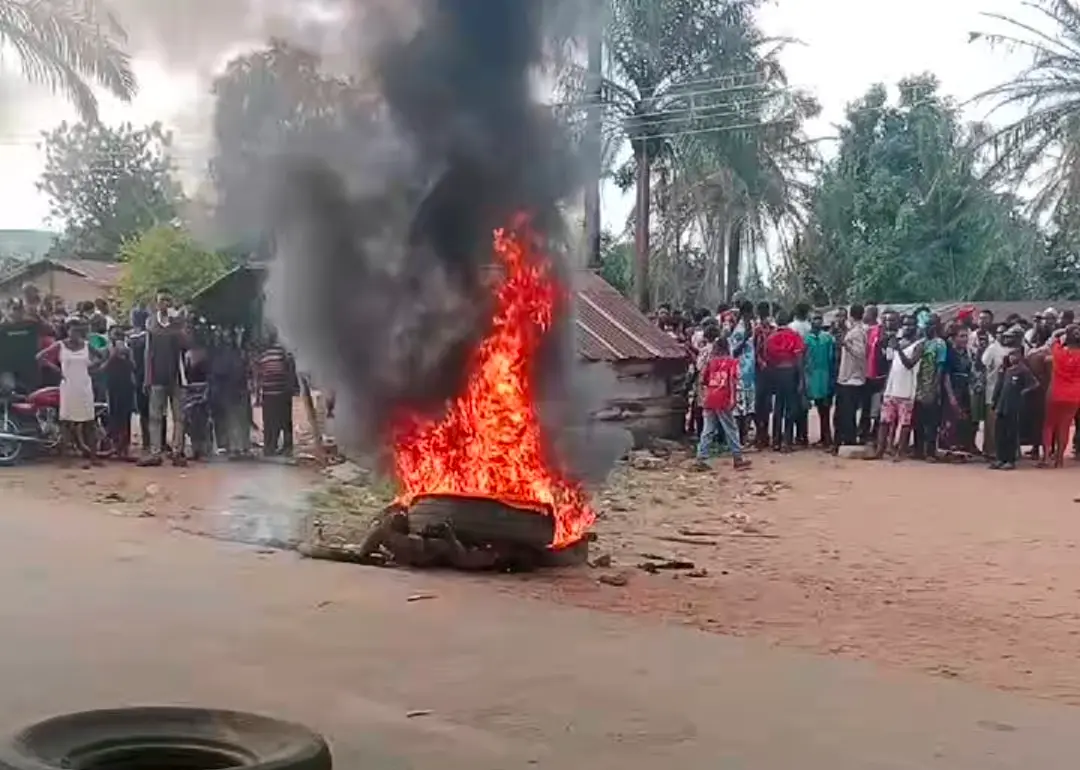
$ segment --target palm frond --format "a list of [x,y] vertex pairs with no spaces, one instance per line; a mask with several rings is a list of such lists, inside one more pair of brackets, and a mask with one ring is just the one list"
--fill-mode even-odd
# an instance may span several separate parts
[[1009,108],[1023,110],[1023,117],[1008,121],[998,129],[985,132],[976,148],[987,151],[991,157],[984,173],[990,181],[1004,181],[1017,186],[1030,186],[1035,190],[1029,203],[1031,215],[1038,216],[1076,210],[1075,202],[1080,201],[1080,9],[1073,0],[1028,0],[1022,4],[1039,18],[1039,23],[1030,23],[1002,14],[983,14],[987,18],[1005,26],[1005,32],[991,34],[973,33],[972,38],[1026,52],[1030,57],[1030,64],[1013,78],[977,95],[974,99],[991,103],[992,113]]
[[67,96],[86,120],[96,120],[98,101],[88,80],[97,83],[122,100],[129,101],[137,89],[129,55],[120,47],[123,37],[119,24],[93,0],[0,0],[0,47],[9,46],[19,58],[24,74],[32,82],[39,83]]

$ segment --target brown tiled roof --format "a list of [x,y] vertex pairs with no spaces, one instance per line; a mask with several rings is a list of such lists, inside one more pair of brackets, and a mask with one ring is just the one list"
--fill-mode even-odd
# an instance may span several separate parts
[[81,259],[54,259],[50,258],[27,262],[16,269],[0,277],[0,284],[6,285],[16,280],[24,280],[29,276],[35,275],[50,268],[60,269],[81,277],[106,289],[115,287],[119,282],[123,268],[122,264],[113,262]]
[[585,359],[601,361],[648,360],[679,360],[686,358],[686,350],[646,318],[629,300],[598,276],[588,271],[580,271],[575,275],[577,352]]
[[57,265],[104,287],[114,287],[119,283],[122,273],[123,267],[121,263],[105,261],[82,259],[55,259],[50,261]]

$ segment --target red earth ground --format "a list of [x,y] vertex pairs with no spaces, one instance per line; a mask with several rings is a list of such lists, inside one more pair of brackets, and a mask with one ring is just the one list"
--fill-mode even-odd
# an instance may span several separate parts
[[[784,645],[971,681],[1080,705],[1080,503],[1080,467],[1070,462],[1063,470],[1022,469],[1012,473],[988,472],[984,465],[950,466],[859,462],[807,452],[790,456],[757,455],[752,471],[737,475],[719,460],[713,472],[695,473],[676,461],[652,471],[621,469],[597,501],[601,514],[592,556],[610,555],[611,565],[504,578],[483,577],[502,591],[620,613],[651,615],[725,634],[756,637]],[[40,463],[0,473],[0,484],[45,499],[90,499],[104,515],[155,517],[179,529],[198,533],[212,531],[215,515],[254,483],[268,495],[279,496],[314,481],[314,474],[300,469],[220,464],[179,469],[139,469],[118,463],[95,471],[66,470]],[[659,556],[691,560],[696,568],[650,573],[637,567]]]

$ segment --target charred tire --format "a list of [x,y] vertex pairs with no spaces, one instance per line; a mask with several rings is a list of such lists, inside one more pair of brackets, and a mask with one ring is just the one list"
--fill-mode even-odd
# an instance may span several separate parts
[[454,535],[465,544],[502,543],[544,548],[554,540],[554,520],[552,516],[535,510],[513,506],[490,498],[447,496],[431,496],[417,499],[408,512],[409,528],[412,533],[425,534],[436,530],[441,526],[449,525]]
[[244,712],[178,707],[136,707],[123,709],[85,711],[51,718],[24,729],[0,747],[0,767],[16,770],[222,770],[229,768],[256,768],[260,770],[331,770],[330,750],[322,737],[300,725]]

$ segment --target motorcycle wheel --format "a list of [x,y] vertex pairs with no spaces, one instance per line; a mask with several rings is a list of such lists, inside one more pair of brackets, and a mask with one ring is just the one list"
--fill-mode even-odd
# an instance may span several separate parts
[[95,452],[99,458],[111,457],[115,453],[115,448],[107,429],[101,420],[95,421]]
[[[21,459],[24,448],[24,442],[0,438],[0,467],[6,467],[14,465]],[[15,434],[20,433],[19,426],[9,417],[0,417],[0,433],[11,433]]]

